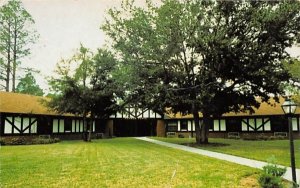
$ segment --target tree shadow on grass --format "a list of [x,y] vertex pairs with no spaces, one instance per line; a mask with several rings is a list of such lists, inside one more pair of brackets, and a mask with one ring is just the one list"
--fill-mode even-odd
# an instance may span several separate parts
[[214,142],[206,144],[188,143],[183,143],[182,145],[188,146],[191,147],[200,148],[204,148],[208,147],[206,148],[217,147],[223,147],[230,146],[230,144],[220,143],[212,143]]

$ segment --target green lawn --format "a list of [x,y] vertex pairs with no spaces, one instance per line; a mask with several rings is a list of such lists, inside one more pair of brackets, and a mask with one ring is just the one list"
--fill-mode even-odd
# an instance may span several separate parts
[[[278,164],[281,164],[286,166],[290,166],[290,154],[289,141],[287,140],[258,141],[235,140],[233,139],[224,139],[210,138],[209,141],[211,143],[217,143],[210,145],[204,146],[200,146],[199,148],[230,154],[263,161],[267,161],[274,156]],[[195,138],[160,138],[152,137],[155,139],[168,142],[175,143],[184,144],[191,143],[195,143]],[[300,140],[294,140],[295,148],[295,154],[296,164],[297,168],[300,168]]]
[[259,170],[246,167],[202,156],[161,146],[130,138],[118,138],[114,139],[106,139],[94,141],[91,143],[85,143],[81,141],[66,141],[59,143],[48,145],[16,146],[2,146],[0,150],[0,162],[1,166],[0,183],[0,187],[223,187],[248,187],[247,183],[251,182],[257,174]]

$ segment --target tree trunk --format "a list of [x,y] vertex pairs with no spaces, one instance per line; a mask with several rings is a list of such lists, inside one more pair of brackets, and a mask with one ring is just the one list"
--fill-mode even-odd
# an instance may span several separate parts
[[199,120],[200,122],[199,114],[198,110],[194,109],[193,111],[193,115],[195,127],[196,137],[196,142],[197,144],[201,144],[201,133],[200,135],[201,131],[200,124]]
[[83,139],[85,141],[87,141],[87,136],[88,138],[87,131],[87,123],[86,118],[87,120],[86,115],[84,112],[83,119],[83,127],[84,125]]
[[[17,67],[16,62],[16,58],[14,57],[13,61],[13,65],[12,80],[12,92],[15,92],[16,88],[15,84],[16,82],[16,65]],[[15,57],[15,54],[14,55]]]
[[208,144],[209,126],[209,116],[207,115],[203,115],[203,124],[202,122],[200,126],[200,123],[199,112],[195,109],[193,113],[194,121],[195,125],[196,139],[196,143],[199,144]]
[[8,37],[7,52],[7,60],[6,75],[6,92],[9,92],[10,86],[9,88],[10,84],[10,80],[11,68],[11,41],[10,32],[11,26],[9,23],[8,28],[8,32],[9,36]]
[[15,19],[14,37],[13,40],[14,40],[13,47],[13,65],[12,80],[12,92],[15,92],[16,76],[17,59],[17,36],[18,38],[17,33],[17,23]]
[[10,60],[10,52],[8,52],[8,54],[7,59],[8,57],[7,61],[6,74],[6,80],[5,78],[6,83],[6,87],[4,88],[6,88],[6,92],[9,92],[10,78],[10,71],[11,73],[10,67],[11,69]]
[[209,116],[207,114],[203,113],[203,122],[201,128],[201,143],[204,144],[208,144],[209,127],[210,119],[209,121]]
[[91,119],[89,121],[89,131],[87,141],[90,142],[91,142],[91,136],[92,132],[93,128],[92,130],[93,126],[94,117],[95,116],[91,115]]

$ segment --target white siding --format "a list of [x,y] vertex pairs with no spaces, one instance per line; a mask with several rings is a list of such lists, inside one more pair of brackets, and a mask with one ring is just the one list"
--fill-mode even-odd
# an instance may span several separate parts
[[143,116],[144,118],[148,118],[149,116],[149,111],[147,109],[144,113],[143,111]]
[[122,114],[118,112],[117,114],[117,118],[122,118]]
[[150,110],[150,116],[148,117],[152,118],[155,118],[155,113],[154,112]]
[[178,125],[177,130],[180,131],[181,123],[178,119]]

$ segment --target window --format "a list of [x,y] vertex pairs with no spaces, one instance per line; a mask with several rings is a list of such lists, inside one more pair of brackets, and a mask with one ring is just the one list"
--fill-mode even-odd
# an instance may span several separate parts
[[78,132],[83,132],[83,120],[72,120],[72,131],[73,133]]
[[4,127],[5,125],[4,133],[6,134],[11,134],[12,133],[12,129],[13,127],[10,122],[12,122],[12,117],[8,117],[6,118],[5,119]]
[[188,121],[186,120],[181,120],[180,125],[180,130],[183,131],[187,131],[188,129]]
[[292,127],[293,131],[298,131],[299,130],[298,127],[298,118],[292,118]]
[[167,128],[168,132],[174,132],[178,131],[177,121],[170,121],[167,123],[168,127]]
[[213,131],[226,131],[226,121],[223,119],[219,119],[221,120],[214,120],[213,123]]
[[64,125],[65,131],[65,133],[71,133],[72,131],[72,125],[70,121],[66,121]]
[[4,134],[28,134],[37,133],[37,120],[36,118],[18,117],[6,117],[4,123]]
[[248,119],[243,119],[242,122],[242,131],[271,131],[271,127],[270,118],[250,118]]
[[64,126],[64,120],[62,119],[53,119],[53,133],[64,133],[64,129],[65,131]]

